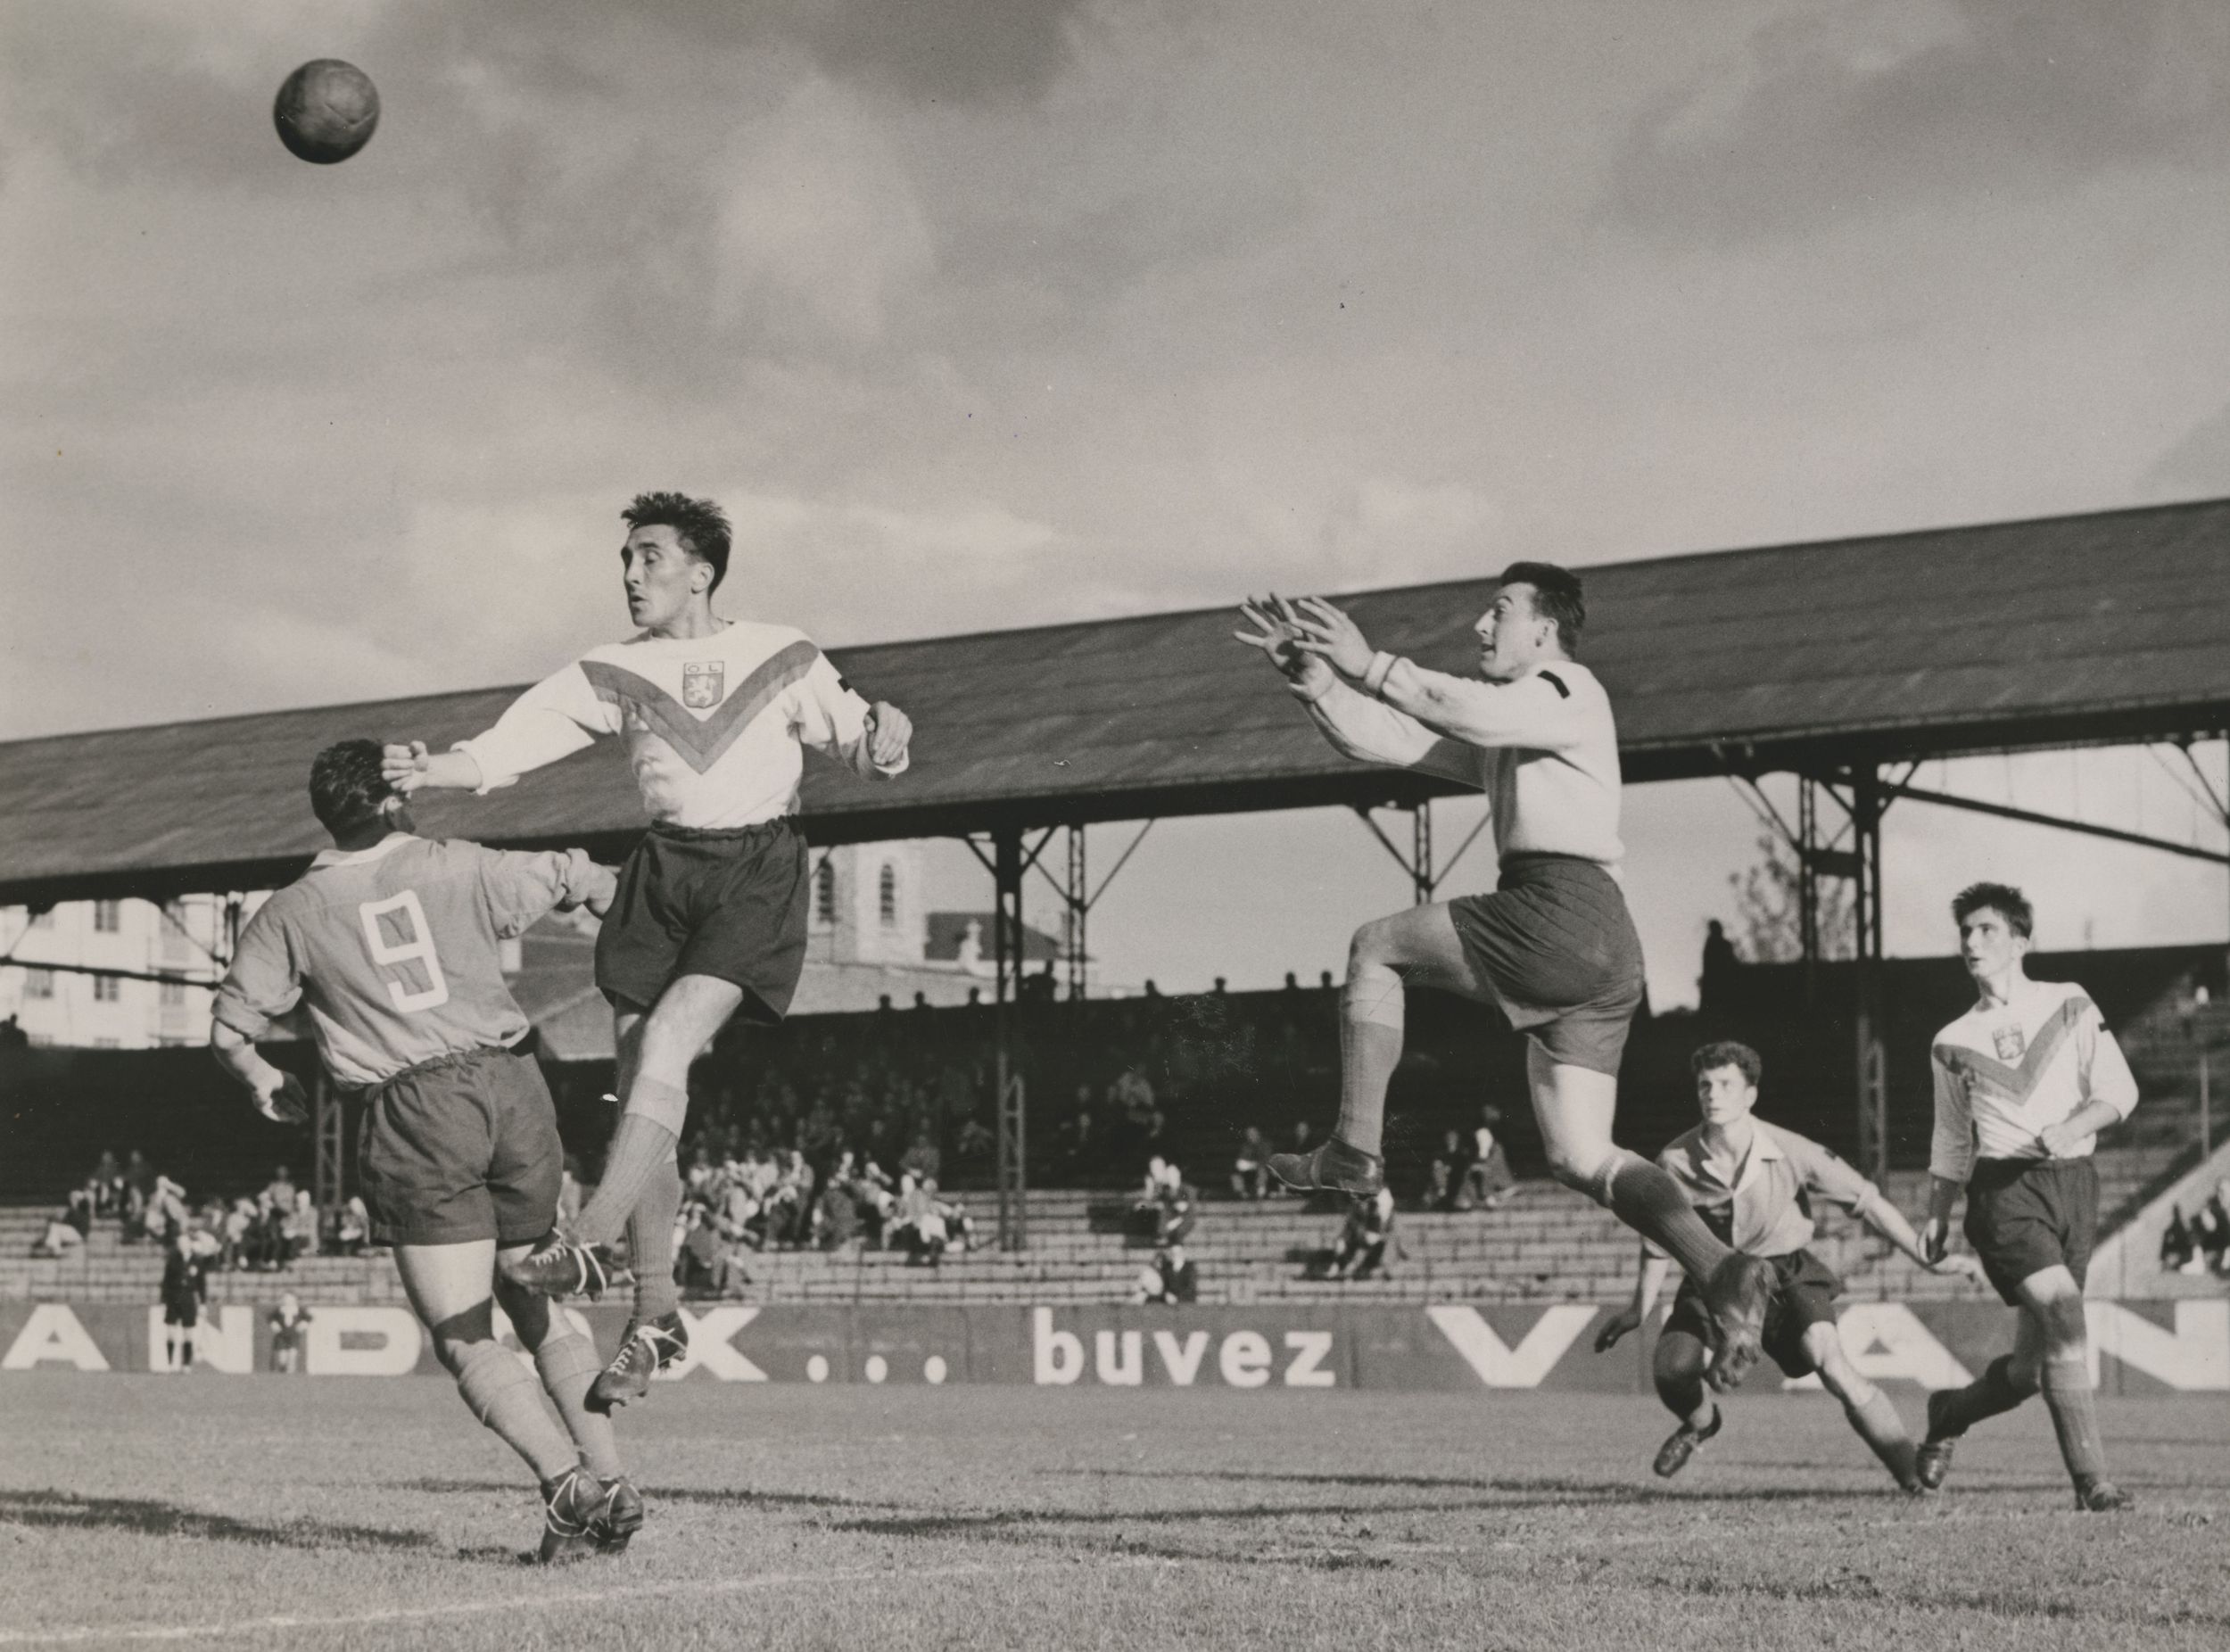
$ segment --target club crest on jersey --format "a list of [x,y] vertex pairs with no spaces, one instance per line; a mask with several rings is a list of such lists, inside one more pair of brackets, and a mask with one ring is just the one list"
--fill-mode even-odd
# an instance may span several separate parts
[[720,661],[684,663],[682,677],[682,703],[688,708],[694,710],[708,709],[720,704],[724,695],[724,663]]
[[2009,1063],[2020,1061],[2026,1051],[2026,1037],[2020,1026],[1995,1028],[1993,1036],[1996,1056],[1999,1061]]

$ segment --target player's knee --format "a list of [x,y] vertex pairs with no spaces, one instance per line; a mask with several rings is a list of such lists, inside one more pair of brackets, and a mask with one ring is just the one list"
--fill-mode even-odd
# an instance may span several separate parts
[[2041,1317],[2049,1351],[2061,1355],[2084,1352],[2087,1342],[2087,1318],[2083,1300],[2078,1296],[2062,1296],[2045,1303]]
[[1611,1183],[1619,1160],[1619,1150],[1610,1144],[1590,1139],[1553,1136],[1544,1142],[1544,1152],[1550,1175],[1558,1182],[1587,1195],[1599,1203],[1609,1204]]
[[459,1375],[473,1358],[473,1350],[483,1344],[495,1346],[491,1299],[483,1299],[477,1303],[430,1326],[434,1349],[437,1360],[453,1375]]

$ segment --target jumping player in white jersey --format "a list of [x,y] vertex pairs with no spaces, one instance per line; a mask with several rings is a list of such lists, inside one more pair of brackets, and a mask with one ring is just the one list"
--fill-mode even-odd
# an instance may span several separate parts
[[1932,1047],[1936,1114],[1929,1215],[1921,1234],[1931,1260],[1945,1253],[1953,1210],[1965,1193],[1964,1234],[2001,1299],[2019,1309],[2014,1348],[1964,1388],[1931,1393],[1917,1469],[1928,1487],[1940,1486],[1949,1469],[1955,1441],[1978,1421],[2015,1408],[2041,1388],[2081,1510],[2113,1513],[2134,1501],[2108,1478],[2093,1401],[2083,1284],[2096,1232],[2100,1185],[2092,1156],[2098,1131],[2127,1118],[2139,1100],[2135,1078],[2096,1006],[2078,984],[2031,981],[2025,974],[2034,911],[2018,888],[1978,882],[1954,897],[1962,959],[1980,994],[1976,1005],[1938,1034]]
[[642,1396],[658,1367],[681,1359],[687,1346],[673,1283],[673,1231],[682,1191],[675,1149],[686,1119],[689,1065],[734,1014],[771,1025],[785,1016],[802,970],[807,923],[805,847],[794,822],[805,747],[873,781],[905,771],[912,724],[895,706],[862,698],[813,643],[793,628],[718,618],[711,607],[731,552],[730,525],[715,504],[674,493],[643,493],[621,515],[630,529],[620,555],[633,638],[598,648],[524,693],[490,730],[436,756],[419,742],[387,747],[384,772],[394,786],[493,789],[610,735],[624,740],[652,823],[623,870],[613,912],[597,940],[596,980],[615,1008],[621,1114],[601,1181],[567,1237],[508,1268],[513,1280],[554,1295],[600,1290],[604,1273],[591,1249],[627,1235],[635,1274],[635,1307],[625,1340],[591,1395],[607,1408]]
[[1676,1181],[1656,1164],[1613,1143],[1616,1078],[1631,1018],[1643,999],[1642,954],[1618,883],[1620,774],[1614,719],[1605,689],[1573,657],[1586,614],[1580,579],[1555,565],[1522,561],[1507,568],[1490,609],[1475,624],[1483,681],[1441,673],[1373,648],[1346,614],[1321,599],[1255,600],[1241,610],[1256,629],[1235,633],[1276,665],[1329,742],[1350,758],[1420,770],[1483,789],[1491,800],[1501,871],[1494,894],[1421,905],[1366,925],[1354,936],[1342,1000],[1342,1099],[1335,1131],[1312,1153],[1273,1155],[1270,1169],[1290,1186],[1370,1194],[1383,1184],[1381,1142],[1387,1086],[1402,1052],[1407,986],[1429,986],[1495,1005],[1528,1037],[1528,1084],[1552,1173],[1665,1249],[1697,1283],[1713,1356],[1708,1380],[1720,1390],[1737,1386],[1755,1360],[1778,1279],[1770,1263],[1733,1250],[1709,1229]]
[[[274,1019],[304,1001],[323,1061],[337,1083],[364,1092],[359,1163],[363,1194],[382,1241],[392,1243],[405,1291],[474,1415],[529,1462],[542,1485],[546,1518],[539,1558],[547,1563],[623,1549],[643,1521],[643,1501],[624,1474],[609,1419],[587,1404],[600,1364],[593,1345],[541,1298],[500,1278],[499,1258],[522,1258],[553,1229],[564,1157],[553,1105],[535,1061],[517,1048],[531,1032],[501,974],[500,944],[556,906],[608,907],[615,880],[581,852],[523,854],[416,838],[405,804],[383,781],[381,747],[361,739],[327,748],[311,767],[311,805],[335,841],[300,880],[273,896],[247,926],[213,1006],[212,1050],[268,1118],[298,1124],[307,1114],[301,1089],[254,1048]],[[497,1340],[492,1312],[500,1301],[541,1381]],[[544,1391],[558,1407],[562,1430],[541,1402]]]

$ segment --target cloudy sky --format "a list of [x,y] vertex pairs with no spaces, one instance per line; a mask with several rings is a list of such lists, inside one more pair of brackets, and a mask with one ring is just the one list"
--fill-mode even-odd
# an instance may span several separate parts
[[[1521,554],[1591,561],[2230,493],[2230,10],[2215,0],[1693,0],[1592,4],[1002,0],[390,3],[28,0],[0,9],[0,738],[533,678],[617,629],[615,511],[638,488],[673,485],[719,497],[740,528],[730,604],[842,642],[1218,602],[1255,586],[1344,588],[1480,574]],[[1101,925],[1113,972],[1188,984],[1336,964],[1346,928],[1402,891],[1352,821],[1302,817],[1160,829]],[[2218,872],[2072,842],[1915,814],[1891,835],[1892,946],[1932,947],[1943,888],[1981,865],[2065,883],[2059,942],[2204,938],[2230,922]],[[1726,789],[1656,788],[1630,803],[1635,897],[1668,996],[1753,833]],[[2149,757],[2096,754],[1978,766],[1963,781],[2037,807],[2086,792],[2088,813],[2183,838],[2200,828]],[[361,64],[384,98],[378,136],[344,166],[304,166],[275,141],[268,106],[287,70],[315,55]]]

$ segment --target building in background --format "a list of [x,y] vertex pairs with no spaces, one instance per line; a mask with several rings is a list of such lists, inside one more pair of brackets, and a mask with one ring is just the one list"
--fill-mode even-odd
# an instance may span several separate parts
[[212,992],[209,986],[84,973],[72,966],[214,979],[227,919],[222,896],[190,896],[162,904],[135,899],[67,903],[41,911],[0,908],[0,1021],[11,1018],[30,1045],[130,1049],[204,1043],[208,1037]]

